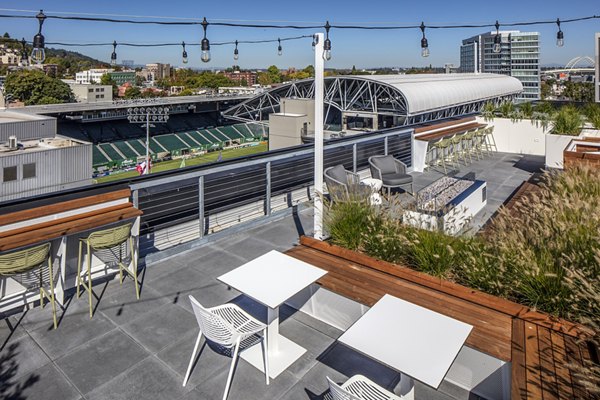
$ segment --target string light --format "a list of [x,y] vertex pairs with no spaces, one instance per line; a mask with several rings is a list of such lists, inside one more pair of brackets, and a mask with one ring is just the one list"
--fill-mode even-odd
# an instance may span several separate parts
[[31,55],[31,59],[37,64],[42,64],[45,60],[45,39],[42,33],[42,27],[46,17],[42,10],[34,17],[38,19],[39,27],[38,33],[34,36],[33,43],[33,49]]
[[312,50],[315,51],[316,43],[316,36],[314,35],[311,37],[313,38],[311,46],[312,46]]
[[500,53],[501,49],[501,36],[499,32],[499,29],[500,25],[498,21],[496,21],[495,26],[496,30],[496,34],[494,38],[494,43],[492,49],[493,52],[496,53]]
[[116,52],[117,42],[115,41],[113,41],[113,51],[111,55],[111,59],[110,63],[112,66],[116,66],[117,62],[117,56]]
[[234,56],[234,60],[236,60],[236,62],[239,58],[238,43],[237,39],[235,42]]
[[[200,44],[202,49],[202,62],[210,62],[210,43],[206,36],[206,31],[209,24],[205,17],[201,22],[195,21],[165,21],[133,20],[110,18],[101,18],[88,16],[82,17],[74,16],[54,15],[46,16],[41,9],[36,16],[26,15],[12,15],[0,14],[0,18],[36,18],[39,23],[39,29],[33,40],[33,49],[31,55],[31,60],[39,64],[43,63],[45,59],[45,40],[42,34],[42,26],[45,20],[49,18],[54,19],[82,21],[135,24],[178,25],[202,25],[204,36]],[[420,25],[394,25],[390,26],[376,25],[372,26],[362,25],[330,25],[328,21],[325,26],[327,37],[324,47],[324,57],[329,60],[331,43],[328,37],[329,29],[388,30],[395,30],[420,28],[423,35],[421,42],[422,56],[426,58],[429,54],[428,40],[425,36],[425,26],[423,21]],[[535,21],[526,21],[502,24],[507,27],[527,26],[549,24],[556,24],[558,28],[556,44],[561,48],[564,44],[564,35],[561,29],[561,23],[567,23],[578,22],[600,18],[597,14],[583,17],[562,20],[558,18],[554,21],[543,20]],[[233,27],[254,28],[264,29],[268,28],[277,29],[319,29],[319,25],[278,25],[257,23],[211,22],[212,25]],[[501,36],[499,32],[500,24],[498,20],[494,25],[482,24],[431,25],[426,28],[435,29],[482,28],[495,27],[496,31],[492,50],[496,53],[501,52]],[[278,55],[282,55],[281,39],[278,37]],[[221,44],[236,44],[236,51],[238,43],[246,43],[243,41],[227,42]],[[159,44],[147,46],[160,46],[173,44]],[[251,43],[261,43],[270,41],[255,41]],[[138,45],[130,44],[133,46],[144,47],[144,45]],[[88,44],[92,46],[105,44]],[[78,44],[64,44],[69,45],[78,46]],[[115,40],[112,45],[117,45]],[[313,39],[313,50],[315,44]],[[111,55],[111,63],[113,59]]]
[[27,51],[26,46],[27,42],[26,42],[25,38],[22,38],[21,43],[22,47],[21,54],[21,65],[24,66],[28,66],[29,62],[28,61],[29,55]]
[[425,29],[426,27],[423,21],[420,26],[421,32],[422,32],[421,47],[421,56],[424,57],[428,57],[430,53],[429,50],[427,37],[426,39],[425,34]]
[[206,36],[206,32],[208,24],[208,23],[205,17],[204,18],[201,24],[203,28],[204,36],[201,42],[201,51],[202,49],[201,58],[202,62],[206,63],[210,61],[211,57],[210,52],[210,45],[209,41]]
[[564,45],[564,35],[561,29],[561,22],[559,18],[557,18],[556,23],[558,27],[557,37],[556,44],[559,47],[563,47]]
[[184,41],[182,41],[182,60],[183,64],[187,64],[188,62],[188,55],[186,49],[186,45]]
[[329,38],[329,31],[331,26],[330,25],[328,20],[325,25],[326,34],[326,38],[324,42],[324,49],[323,58],[327,61],[331,60],[331,42]]

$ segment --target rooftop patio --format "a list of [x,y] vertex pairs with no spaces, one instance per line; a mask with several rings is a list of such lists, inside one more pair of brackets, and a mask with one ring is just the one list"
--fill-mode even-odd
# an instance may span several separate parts
[[[116,280],[96,285],[95,291],[99,297],[93,319],[89,319],[87,298],[70,298],[64,314],[59,313],[59,329],[53,330],[50,308],[36,308],[23,315],[16,314],[0,323],[0,376],[2,397],[19,399],[55,398],[70,399],[205,399],[220,398],[225,384],[230,360],[209,350],[203,351],[186,387],[182,387],[183,378],[198,329],[188,298],[192,294],[206,307],[233,301],[260,317],[266,310],[215,279],[219,276],[272,249],[284,251],[294,247],[300,234],[312,234],[312,209],[304,209],[292,215],[283,213],[247,226],[209,236],[207,241],[184,245],[147,257],[147,264],[141,275],[142,287],[140,300],[136,300],[131,280],[126,280],[122,288]],[[306,348],[308,352],[266,387],[262,373],[244,361],[239,361],[233,380],[229,399],[285,399],[322,398],[327,388],[326,375],[339,382],[359,372],[391,390],[399,381],[399,374],[335,342],[342,331],[288,307],[282,307],[281,333]],[[473,172],[488,182],[488,204],[472,223],[480,225],[544,162],[537,157],[508,154],[497,154],[462,169],[457,175]],[[416,399],[448,399],[452,388],[443,383],[439,392],[415,381]],[[415,175],[416,191],[442,174],[432,171]]]

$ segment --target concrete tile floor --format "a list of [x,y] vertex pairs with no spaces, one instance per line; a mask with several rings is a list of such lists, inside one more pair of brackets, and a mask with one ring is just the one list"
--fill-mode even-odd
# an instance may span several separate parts
[[[224,388],[230,360],[207,349],[203,351],[186,388],[182,387],[182,382],[197,331],[197,325],[188,300],[190,293],[207,306],[233,301],[247,305],[249,300],[217,281],[216,277],[273,248],[283,251],[297,243],[299,230],[310,235],[312,214],[308,208],[295,217],[289,216],[181,253],[174,252],[170,258],[149,263],[141,275],[143,280],[141,298],[136,301],[133,283],[128,278],[122,286],[115,280],[95,285],[95,293],[100,299],[94,302],[95,312],[93,319],[89,319],[87,297],[71,298],[60,316],[59,328],[53,331],[50,307],[36,308],[24,314],[16,314],[0,321],[0,399],[183,399],[220,399]],[[262,374],[242,359],[237,366],[229,399],[322,399],[327,390],[325,375],[341,382],[355,373],[361,373],[391,389],[397,384],[399,377],[397,373],[337,343],[336,339],[343,332],[287,307],[282,310],[281,332],[307,349],[307,353],[267,387]],[[480,161],[461,169],[459,176],[464,172],[477,171],[477,177],[488,181],[489,202],[484,212],[488,217],[541,163],[536,157],[497,154],[486,161]],[[418,383],[415,390],[416,399],[449,399],[447,395]],[[432,171],[415,175],[415,190],[421,188],[442,175]]]

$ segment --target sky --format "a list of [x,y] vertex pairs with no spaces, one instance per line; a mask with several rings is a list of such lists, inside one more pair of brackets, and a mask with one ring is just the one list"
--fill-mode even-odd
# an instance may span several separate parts
[[[199,0],[89,1],[59,0],[28,1],[22,0],[1,0],[0,14],[34,15],[42,7],[47,15],[111,14],[118,18],[132,18],[124,16],[148,16],[147,20],[157,20],[161,17],[170,17],[169,21],[207,18],[207,21],[280,24],[323,25],[328,19],[331,24],[376,25],[418,25],[424,20],[425,25],[460,24],[487,24],[545,20],[567,19],[600,14],[600,4],[597,0],[525,1],[505,0],[501,2],[431,0],[425,1],[385,0],[357,1],[353,0],[253,1],[230,0],[216,1]],[[325,66],[332,68],[370,68],[379,67],[442,66],[447,63],[459,64],[460,40],[489,30],[478,28],[426,30],[431,55],[426,58],[420,56],[420,29],[377,31],[331,29],[332,58]],[[43,33],[47,42],[82,43],[105,43],[120,42],[143,43],[186,42],[189,62],[186,66],[196,68],[221,68],[233,65],[233,46],[211,46],[212,61],[206,64],[201,62],[199,43],[202,38],[201,26],[165,26],[120,24],[49,19],[44,23]],[[600,18],[588,21],[561,24],[565,39],[565,47],[559,48],[555,45],[557,24],[515,28],[523,31],[540,32],[541,64],[565,64],[576,56],[594,56],[594,32],[600,32]],[[310,37],[299,40],[282,42],[283,55],[277,56],[277,43],[239,45],[239,66],[243,68],[265,68],[273,64],[282,69],[291,67],[302,68],[315,62]],[[241,40],[264,40],[314,34],[317,30],[264,29],[215,26],[209,26],[207,36],[211,43]],[[161,62],[181,67],[181,46],[146,48],[117,47],[118,60],[133,60],[137,64]],[[33,19],[14,19],[0,18],[0,34],[7,32],[13,37],[31,40],[37,31],[37,21]],[[109,62],[112,46],[98,47],[68,47],[72,50]]]

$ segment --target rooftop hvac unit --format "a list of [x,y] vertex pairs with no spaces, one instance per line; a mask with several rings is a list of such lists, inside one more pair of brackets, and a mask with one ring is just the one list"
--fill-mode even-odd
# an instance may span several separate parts
[[9,138],[8,145],[9,149],[17,149],[18,145],[17,138],[16,136],[9,136]]

